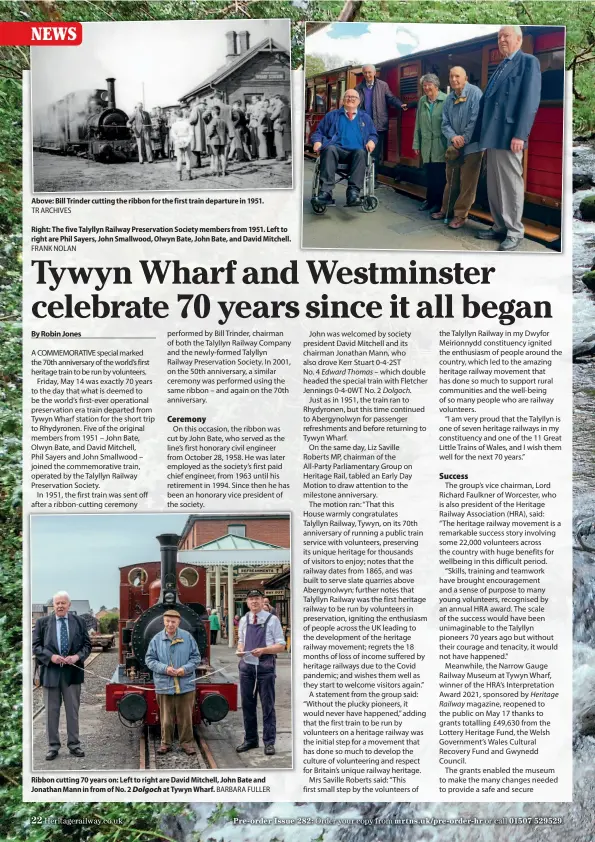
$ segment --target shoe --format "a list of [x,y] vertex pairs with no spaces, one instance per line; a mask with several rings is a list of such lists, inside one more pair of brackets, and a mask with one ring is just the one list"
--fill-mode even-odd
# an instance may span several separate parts
[[259,742],[254,742],[244,741],[242,744],[236,747],[236,753],[242,753],[259,747]]
[[459,229],[464,226],[466,222],[466,218],[457,217],[455,216],[449,224],[448,227],[451,229],[455,230]]
[[440,205],[436,205],[429,208],[429,210],[430,214],[439,212],[441,210],[441,206]]
[[316,196],[316,200],[319,204],[328,205],[334,205],[335,203],[332,194],[327,192],[322,191]]
[[484,231],[478,231],[475,235],[477,239],[484,240],[503,240],[507,237],[505,233],[498,232],[491,229]]
[[423,211],[427,211],[430,207],[429,201],[425,201],[418,207],[418,211],[423,212]]
[[139,161],[139,164],[142,165],[144,164],[144,161]]
[[360,195],[359,191],[355,188],[348,188],[346,194],[346,207],[354,207],[360,205]]
[[267,755],[271,756],[275,754],[275,748],[274,744],[265,744],[264,750],[264,754]]
[[71,755],[81,758],[85,756],[85,752],[79,747],[74,747],[76,748],[69,749]]
[[437,211],[439,212],[435,212],[431,213],[430,218],[434,220],[443,220],[446,218],[446,214],[441,211]]
[[194,755],[196,754],[196,750],[193,744],[191,743],[186,743],[182,744],[182,746],[183,751],[188,755]]
[[160,755],[164,755],[170,752],[171,750],[171,746],[163,744],[162,743],[156,751],[156,754]]
[[51,761],[55,760],[58,756],[59,752],[59,750],[55,749],[50,749],[46,755],[45,760],[47,761]]
[[511,251],[517,249],[521,244],[523,238],[516,238],[506,237],[500,245],[497,251]]

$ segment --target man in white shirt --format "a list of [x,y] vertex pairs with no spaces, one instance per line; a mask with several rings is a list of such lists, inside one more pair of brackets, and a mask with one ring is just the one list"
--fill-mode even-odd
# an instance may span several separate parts
[[259,589],[253,589],[247,594],[248,613],[241,618],[239,626],[237,653],[243,653],[239,664],[241,700],[245,735],[243,743],[236,748],[238,754],[259,747],[257,724],[257,693],[260,697],[263,722],[264,755],[275,755],[276,726],[275,703],[276,654],[285,651],[285,640],[279,619],[274,615],[264,610],[264,594]]

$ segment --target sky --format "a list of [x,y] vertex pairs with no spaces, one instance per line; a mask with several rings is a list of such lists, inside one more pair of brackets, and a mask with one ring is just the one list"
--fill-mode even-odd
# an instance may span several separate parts
[[49,104],[71,92],[93,89],[106,89],[106,77],[116,77],[116,106],[131,114],[136,102],[142,99],[144,82],[144,104],[149,110],[156,105],[164,106],[176,103],[180,96],[190,91],[224,64],[227,51],[226,33],[233,30],[250,32],[250,48],[269,36],[286,48],[290,48],[289,23],[285,20],[268,20],[258,21],[242,20],[83,23],[83,43],[77,47],[31,47],[32,89],[33,109]]
[[342,60],[335,66],[341,66],[352,62],[363,63],[373,63],[383,61],[423,50],[439,47],[498,31],[499,25],[437,24],[349,23],[335,23],[306,38],[306,54],[335,55]]
[[88,599],[95,613],[102,605],[111,608],[119,604],[119,566],[160,560],[160,548],[156,536],[163,533],[181,534],[188,517],[184,514],[123,514],[119,515],[38,515],[31,518],[31,550],[32,602],[47,602],[58,590],[66,590],[72,599]]

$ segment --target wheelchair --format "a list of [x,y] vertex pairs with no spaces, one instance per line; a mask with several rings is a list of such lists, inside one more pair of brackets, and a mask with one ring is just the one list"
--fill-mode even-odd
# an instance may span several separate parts
[[[360,195],[360,207],[363,212],[367,213],[374,212],[378,206],[378,199],[374,194],[375,172],[375,166],[372,153],[368,152],[366,166],[364,181]],[[312,184],[312,190],[311,205],[315,214],[321,215],[326,212],[328,205],[321,203],[316,199],[320,191],[321,181],[320,171],[321,167],[321,161],[320,156],[317,156]],[[335,184],[348,179],[349,167],[347,164],[339,164],[337,168],[335,179]]]

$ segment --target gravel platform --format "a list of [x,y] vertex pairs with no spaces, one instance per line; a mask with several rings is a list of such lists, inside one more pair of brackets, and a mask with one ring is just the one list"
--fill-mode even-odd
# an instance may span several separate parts
[[[45,712],[33,721],[33,771],[62,771],[139,769],[141,727],[130,729],[120,723],[117,713],[105,711],[105,681],[98,676],[111,677],[118,663],[118,652],[100,653],[86,672],[85,681],[82,687],[79,721],[81,746],[85,753],[85,758],[77,758],[71,755],[66,746],[66,727],[64,711],[61,711],[60,728],[62,748],[57,758],[50,762],[44,761],[47,750]],[[43,703],[43,690],[33,692],[34,713]]]

